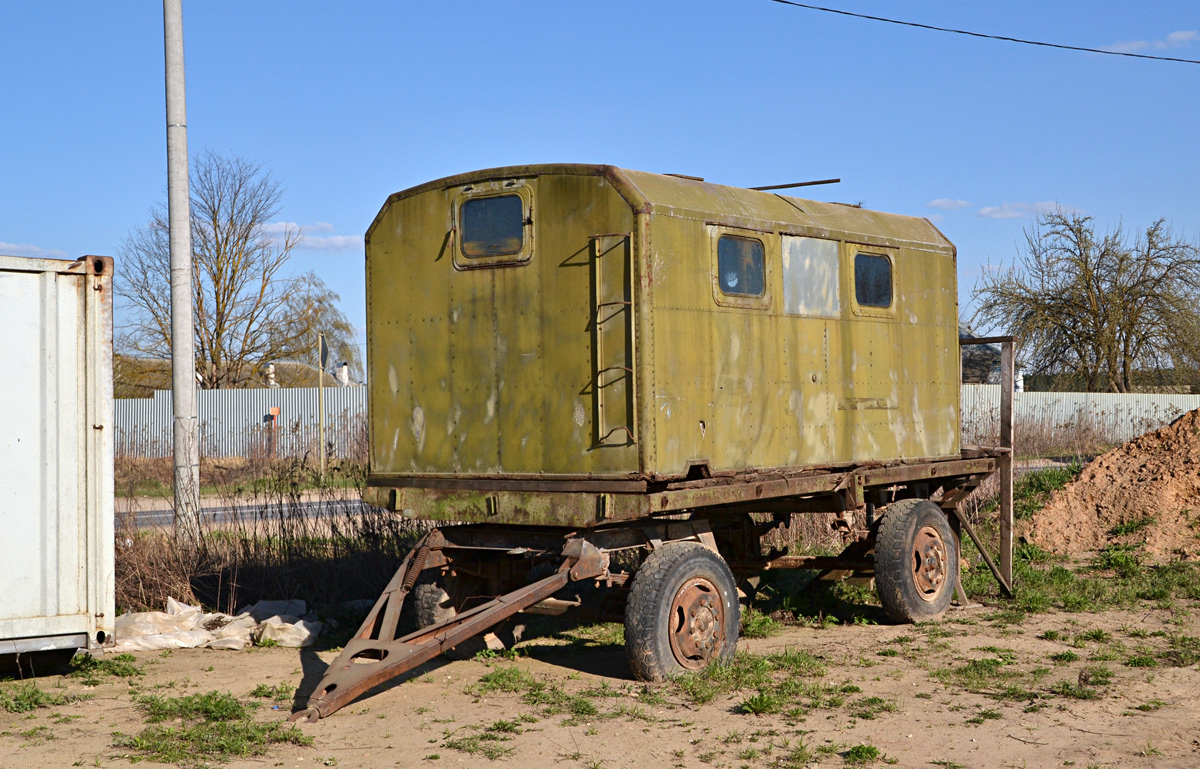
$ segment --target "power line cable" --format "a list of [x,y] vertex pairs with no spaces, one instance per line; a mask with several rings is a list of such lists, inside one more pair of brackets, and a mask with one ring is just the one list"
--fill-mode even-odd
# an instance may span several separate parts
[[882,22],[904,26],[994,40],[1073,51],[1087,52],[1108,55],[1181,63],[1200,64],[1200,60],[1117,51],[1045,42],[957,29],[870,15],[802,3],[791,0],[769,0],[779,4],[856,18]]

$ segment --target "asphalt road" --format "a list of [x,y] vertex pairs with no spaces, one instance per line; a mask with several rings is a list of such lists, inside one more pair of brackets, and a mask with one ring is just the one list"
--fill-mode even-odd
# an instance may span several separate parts
[[[275,502],[251,501],[243,503],[201,499],[200,519],[202,524],[250,522],[297,516],[308,518],[314,518],[326,515],[356,515],[371,510],[369,506],[357,498],[306,499],[302,496],[299,501]],[[133,526],[140,529],[172,526],[175,517],[170,499],[140,497],[136,498],[117,498],[117,518],[121,519],[126,516],[131,517]]]

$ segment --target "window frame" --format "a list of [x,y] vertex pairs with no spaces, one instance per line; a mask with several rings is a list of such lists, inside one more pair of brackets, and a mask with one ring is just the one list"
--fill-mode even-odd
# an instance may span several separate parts
[[[891,319],[895,318],[898,302],[896,258],[895,248],[866,244],[848,244],[849,259],[846,267],[848,286],[847,293],[853,313],[855,316]],[[856,259],[860,255],[886,259],[889,266],[891,282],[890,304],[886,307],[859,304],[857,286]]]
[[[470,185],[459,191],[452,203],[453,255],[455,269],[465,270],[522,265],[528,263],[533,255],[532,189],[527,185],[510,179]],[[463,250],[462,212],[466,202],[500,196],[515,195],[520,198],[522,206],[522,248],[514,254],[486,256],[468,256]]]
[[[770,308],[772,296],[772,261],[773,245],[778,242],[778,236],[772,232],[725,226],[711,226],[711,241],[710,278],[714,301],[718,306],[765,310]],[[762,247],[763,259],[763,291],[761,295],[727,294],[722,290],[719,272],[719,248],[720,240],[725,237],[755,241]]]

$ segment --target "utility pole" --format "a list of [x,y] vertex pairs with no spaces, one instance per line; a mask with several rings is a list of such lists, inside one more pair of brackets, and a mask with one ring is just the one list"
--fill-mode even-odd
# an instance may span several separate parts
[[177,536],[182,525],[190,533],[199,534],[199,451],[192,293],[192,244],[191,237],[182,16],[181,0],[163,0],[164,22],[169,229],[171,301],[172,375],[174,474],[174,522]]

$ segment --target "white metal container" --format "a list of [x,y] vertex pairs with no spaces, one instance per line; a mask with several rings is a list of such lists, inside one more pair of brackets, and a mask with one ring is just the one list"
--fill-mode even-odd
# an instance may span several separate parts
[[0,256],[0,350],[4,373],[0,377],[0,555],[0,654],[103,646],[112,642],[114,618],[113,417],[112,392],[112,259],[91,256],[69,261]]

